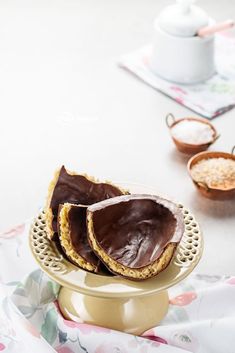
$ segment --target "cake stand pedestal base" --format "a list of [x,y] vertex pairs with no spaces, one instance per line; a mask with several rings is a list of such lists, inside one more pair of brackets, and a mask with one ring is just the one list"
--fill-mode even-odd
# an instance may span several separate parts
[[168,308],[168,294],[166,290],[161,291],[151,295],[126,298],[104,298],[86,295],[80,293],[62,286],[59,295],[58,300],[61,311],[65,318],[75,321],[104,327],[132,334],[139,335],[158,324],[163,319],[167,312]]

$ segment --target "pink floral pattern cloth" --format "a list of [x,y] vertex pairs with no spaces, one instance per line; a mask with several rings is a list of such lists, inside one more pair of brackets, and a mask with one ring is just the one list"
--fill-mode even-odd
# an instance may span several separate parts
[[169,96],[180,104],[207,118],[213,118],[222,114],[235,106],[235,31],[229,31],[222,34],[217,35],[215,43],[215,57],[217,72],[213,77],[202,83],[193,85],[185,85],[172,83],[164,80],[159,77],[152,72],[149,66],[149,61],[152,50],[152,45],[148,45],[121,57],[119,65],[132,73],[154,88]]
[[206,353],[234,353],[235,317],[235,277],[210,275],[200,275],[195,273],[178,285],[170,289],[170,307],[167,315],[158,327],[151,328],[140,337],[86,324],[65,320],[61,314],[56,300],[59,289],[58,285],[52,281],[38,268],[31,255],[28,246],[28,224],[23,224],[7,232],[0,234],[0,351],[12,353],[24,352],[45,353],[135,353],[185,353],[189,352]]

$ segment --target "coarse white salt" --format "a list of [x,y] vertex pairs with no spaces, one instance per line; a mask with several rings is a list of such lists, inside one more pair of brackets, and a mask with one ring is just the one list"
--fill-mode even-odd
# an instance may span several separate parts
[[217,188],[226,190],[230,189],[235,188],[235,160],[220,157],[218,158],[214,158],[204,159],[195,164],[192,168],[191,171],[192,178],[197,182],[201,182],[213,188]]
[[202,144],[211,142],[213,139],[213,134],[214,132],[211,127],[207,124],[199,121],[189,120],[184,120],[180,122],[179,122],[174,126],[171,128],[171,132],[174,138],[181,141],[185,143],[194,144]]

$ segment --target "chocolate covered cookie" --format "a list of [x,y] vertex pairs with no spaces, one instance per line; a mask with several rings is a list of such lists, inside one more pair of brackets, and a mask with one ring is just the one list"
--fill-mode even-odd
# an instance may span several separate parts
[[46,211],[46,217],[47,235],[51,240],[57,232],[57,221],[58,209],[60,204],[68,203],[86,205],[86,206],[107,199],[127,193],[120,188],[110,183],[102,183],[98,182],[92,177],[85,175],[80,175],[66,170],[63,165],[60,170],[56,172],[55,176],[49,187]]
[[155,276],[169,265],[175,251],[177,244],[179,243],[184,232],[184,224],[183,215],[177,205],[172,202],[156,196],[146,195],[124,195],[100,202],[88,207],[87,212],[87,228],[89,241],[93,250],[111,272],[125,277],[132,280],[143,280]]
[[63,250],[70,261],[76,265],[86,270],[93,272],[98,272],[100,265],[100,260],[94,253],[89,244],[87,236],[86,215],[86,211],[87,207],[85,206],[66,203],[66,204],[59,206],[58,223],[58,231],[60,243]]

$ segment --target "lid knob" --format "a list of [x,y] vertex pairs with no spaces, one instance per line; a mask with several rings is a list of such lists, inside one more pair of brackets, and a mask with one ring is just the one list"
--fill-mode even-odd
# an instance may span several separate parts
[[182,13],[186,14],[190,12],[191,8],[191,5],[196,1],[192,0],[176,0],[179,5],[182,12]]
[[209,22],[209,18],[204,10],[194,5],[193,6],[194,0],[176,0],[175,4],[168,6],[161,12],[156,22],[164,31],[174,36],[189,37],[196,35],[199,30],[200,29],[207,26]]

